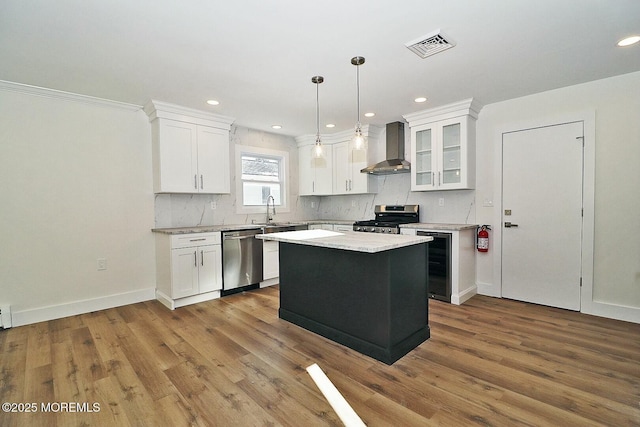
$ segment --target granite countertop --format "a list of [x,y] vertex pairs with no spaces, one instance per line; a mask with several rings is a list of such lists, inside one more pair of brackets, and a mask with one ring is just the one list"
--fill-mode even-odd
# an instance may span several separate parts
[[256,235],[259,239],[321,247],[338,249],[370,253],[374,253],[432,241],[434,237],[426,236],[392,235],[379,233],[343,232],[337,232],[325,230],[306,230]]
[[[260,224],[229,224],[225,225],[198,226],[188,227],[160,228],[151,229],[154,232],[168,234],[185,234],[194,233],[215,232],[245,229],[258,229],[263,226]],[[468,229],[473,229],[477,228],[477,224],[460,224],[438,223],[413,223],[411,224],[403,224],[400,228],[452,231],[458,231]],[[303,224],[311,225],[312,224],[332,224],[351,225],[356,221],[350,220],[336,220],[322,219],[320,220],[297,221],[288,223],[280,223],[276,222],[276,224],[288,225]]]
[[314,220],[304,221],[304,223],[309,224],[334,224],[347,225],[351,225],[356,221],[354,220],[335,220],[325,219],[322,219],[318,220]]
[[414,223],[410,224],[402,224],[400,228],[417,229],[433,230],[454,231],[458,231],[468,229],[476,229],[478,225],[474,224],[460,224],[438,223]]
[[249,229],[258,229],[262,227],[261,225],[257,224],[240,224],[236,225],[223,225],[201,226],[187,227],[165,228],[156,228],[152,229],[153,232],[167,234],[187,234],[194,233],[217,232],[232,230]]
[[[167,234],[186,234],[193,233],[216,232],[246,229],[258,229],[262,227],[262,224],[227,224],[225,225],[195,226],[187,227],[153,228],[152,232]],[[282,223],[274,221],[275,224],[282,225],[294,225],[305,224],[309,225],[314,224],[340,224],[351,225],[356,221],[348,220],[326,220],[293,221]]]

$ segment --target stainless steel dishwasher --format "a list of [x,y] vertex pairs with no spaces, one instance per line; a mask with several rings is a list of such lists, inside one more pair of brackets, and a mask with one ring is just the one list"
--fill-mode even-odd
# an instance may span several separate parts
[[252,286],[257,287],[263,279],[263,245],[261,240],[255,238],[255,235],[263,233],[261,228],[250,229],[226,231],[222,232],[223,284],[222,295],[227,295]]

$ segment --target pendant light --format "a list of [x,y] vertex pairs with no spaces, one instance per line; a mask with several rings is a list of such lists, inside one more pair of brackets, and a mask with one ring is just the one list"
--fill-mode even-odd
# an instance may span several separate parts
[[355,130],[355,134],[352,140],[352,145],[353,149],[358,150],[362,150],[366,148],[367,141],[362,132],[360,118],[360,101],[359,78],[359,66],[365,63],[365,58],[360,56],[356,56],[351,59],[351,64],[356,65],[357,77],[357,120]]
[[315,76],[310,79],[316,86],[316,120],[317,128],[316,139],[315,144],[313,148],[313,158],[324,158],[324,150],[322,144],[320,135],[319,116],[319,84],[323,83],[324,79],[322,76]]

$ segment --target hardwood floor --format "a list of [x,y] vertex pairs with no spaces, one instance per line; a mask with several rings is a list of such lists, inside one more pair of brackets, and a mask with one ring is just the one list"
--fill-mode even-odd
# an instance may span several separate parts
[[368,426],[480,425],[485,426],[621,426],[640,425],[640,325],[512,301],[476,296],[462,306],[430,301],[431,338],[390,367],[277,318],[278,288],[274,287],[232,296],[171,311],[154,301],[0,331],[0,401],[26,404],[37,413],[0,413],[0,426],[135,426],[139,425],[160,426],[314,426],[342,424],[304,369],[314,362],[320,366]]

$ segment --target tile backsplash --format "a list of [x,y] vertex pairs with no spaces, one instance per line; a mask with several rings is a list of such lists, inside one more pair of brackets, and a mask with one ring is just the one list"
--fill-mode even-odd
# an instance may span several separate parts
[[[296,197],[290,213],[276,213],[275,221],[288,221],[321,219],[352,220],[373,219],[374,206],[378,204],[420,204],[420,222],[455,223],[475,223],[475,192],[471,190],[428,192],[410,192],[410,174],[379,176],[379,193],[371,194],[312,197]],[[156,227],[175,227],[204,225],[243,224],[264,221],[264,214],[236,214],[234,195],[158,194],[155,200],[155,219]],[[440,199],[444,199],[444,206],[440,206]]]

